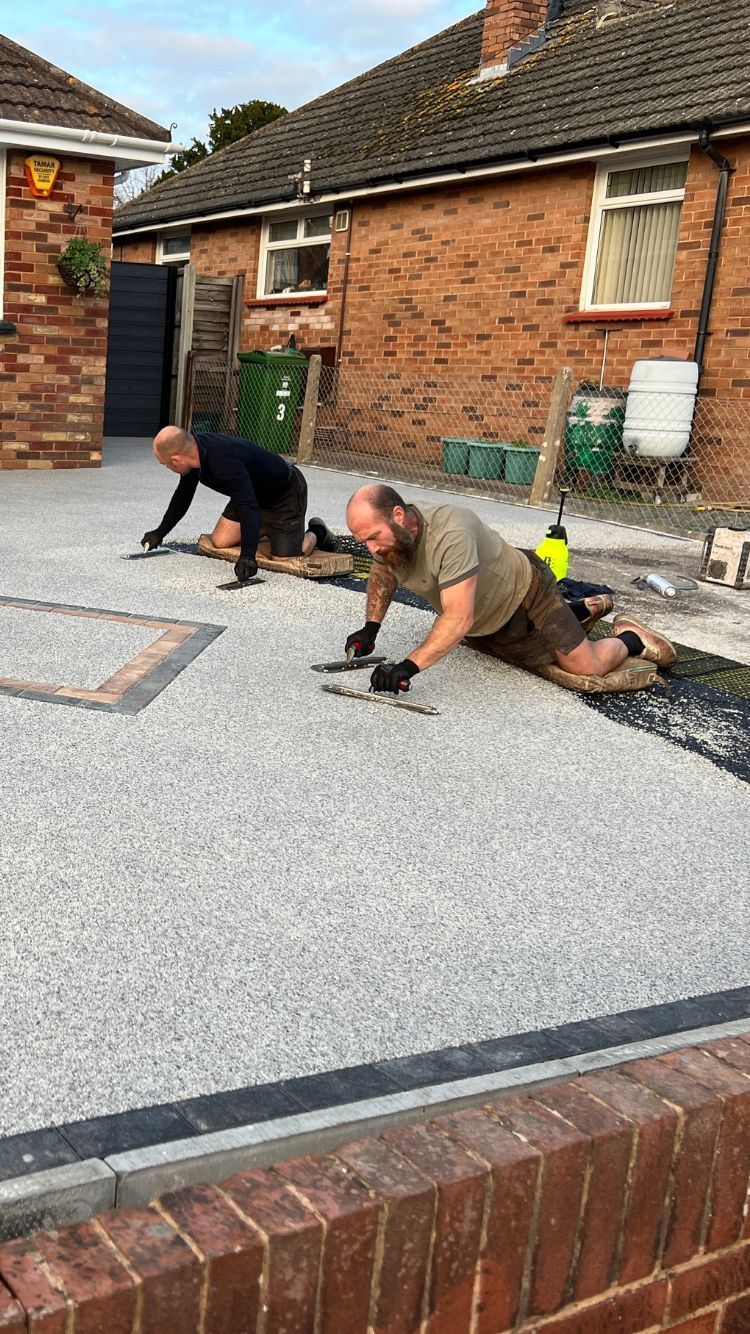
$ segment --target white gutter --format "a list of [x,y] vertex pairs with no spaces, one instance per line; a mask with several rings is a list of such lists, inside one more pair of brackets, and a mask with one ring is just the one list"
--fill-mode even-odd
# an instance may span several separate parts
[[28,149],[42,149],[53,153],[83,155],[90,158],[114,159],[118,169],[154,164],[162,165],[166,155],[180,151],[181,146],[171,142],[141,138],[86,129],[34,123],[0,118],[0,146]]
[[[376,195],[418,190],[484,178],[516,174],[525,171],[537,171],[572,162],[617,158],[673,146],[698,142],[698,132],[687,132],[671,136],[630,141],[615,147],[610,146],[542,156],[537,159],[474,168],[463,171],[449,171],[428,176],[414,176],[402,181],[321,194],[299,201],[292,200],[182,217],[176,220],[151,223],[115,231],[112,241],[125,236],[183,228],[187,225],[197,225],[244,217],[260,216],[279,211],[291,212],[297,207],[308,209],[311,204],[321,205]],[[712,131],[712,140],[733,135],[750,134],[750,125]]]

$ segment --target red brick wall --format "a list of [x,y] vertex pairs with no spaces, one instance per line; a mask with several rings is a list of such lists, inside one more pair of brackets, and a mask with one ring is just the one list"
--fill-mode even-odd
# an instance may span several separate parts
[[198,1185],[166,1195],[147,1208],[107,1212],[96,1220],[0,1245],[0,1324],[4,1330],[176,1331],[200,1334],[419,1334],[532,1334],[746,1334],[750,1326],[750,1224],[746,1209],[750,1171],[750,1037],[724,1040],[595,1073],[575,1080],[341,1146],[334,1151],[241,1173],[218,1186]]
[[[602,320],[569,322],[579,312],[595,167],[584,162],[561,169],[527,171],[474,184],[373,198],[353,204],[351,234],[333,233],[328,299],[320,304],[256,302],[261,221],[255,218],[193,229],[192,259],[201,272],[218,275],[246,273],[246,305],[240,346],[245,350],[285,344],[292,333],[302,348],[337,346],[341,319],[344,258],[349,240],[351,253],[343,323],[342,364],[380,377],[396,369],[412,376],[478,379],[490,376],[516,384],[534,382],[534,397],[545,394],[560,365],[572,366],[576,379],[599,381],[604,350]],[[750,244],[750,141],[737,139],[720,145],[736,169],[731,181],[702,380],[701,465],[696,475],[705,499],[747,501],[749,440],[743,402],[750,398]],[[662,355],[693,357],[718,183],[718,170],[698,148],[690,156],[669,319],[610,320],[604,383],[627,388],[634,360]],[[421,426],[396,440],[383,418],[378,434],[365,431],[351,441],[356,448],[378,452],[425,447]],[[466,433],[430,423],[425,417],[436,450],[440,434]],[[538,436],[544,423],[542,407],[527,430]],[[362,392],[372,398],[372,383],[363,382]],[[705,403],[719,398],[711,415]]]
[[487,0],[484,23],[481,62],[483,66],[492,66],[504,63],[510,49],[540,29],[544,25],[547,9],[547,0]]
[[98,466],[101,458],[108,312],[108,299],[78,298],[62,283],[55,260],[77,227],[63,210],[67,202],[84,207],[77,220],[89,240],[102,242],[108,256],[111,236],[113,164],[65,158],[50,199],[33,198],[23,172],[23,153],[8,153],[5,236],[4,318],[17,326],[16,336],[0,335],[0,469],[42,469]]
[[[352,210],[351,256],[344,323],[343,361],[352,366],[381,367],[389,361],[408,371],[476,376],[490,372],[518,380],[552,376],[562,363],[571,365],[579,379],[600,379],[604,338],[594,323],[565,323],[579,307],[595,169],[592,164],[573,164],[562,169],[530,171],[460,187],[435,189],[357,201]],[[662,354],[693,356],[718,179],[717,170],[701,151],[694,148],[690,162],[669,320],[611,321],[605,383],[627,387],[633,360]],[[269,347],[295,333],[299,344],[337,343],[347,233],[333,233],[328,300],[320,305],[255,303],[260,232],[259,218],[194,228],[191,258],[201,272],[219,276],[245,272],[247,305],[242,334],[242,348]],[[721,149],[738,169],[732,179],[701,392],[750,399],[750,353],[748,206],[750,199],[750,142],[722,141]],[[129,242],[126,257],[145,256]]]

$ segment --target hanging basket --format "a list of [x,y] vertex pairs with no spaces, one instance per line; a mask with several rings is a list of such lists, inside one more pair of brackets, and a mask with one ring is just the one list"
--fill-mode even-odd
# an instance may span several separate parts
[[97,297],[104,295],[107,290],[107,270],[106,261],[101,243],[94,243],[81,236],[73,236],[64,252],[58,257],[57,264],[58,271],[64,283],[80,297],[91,295]]

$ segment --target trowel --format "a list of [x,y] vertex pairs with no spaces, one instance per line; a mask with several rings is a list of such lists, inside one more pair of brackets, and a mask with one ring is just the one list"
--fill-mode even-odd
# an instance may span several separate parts
[[350,649],[347,655],[346,659],[311,665],[312,670],[329,674],[357,670],[378,665],[386,660],[384,656],[369,656],[358,658],[353,657],[354,650]]
[[216,586],[218,590],[228,591],[232,591],[248,587],[265,583],[265,580],[256,576],[248,580],[243,581],[235,580],[224,583]]
[[175,554],[173,550],[169,548],[162,547],[158,548],[143,550],[133,553],[128,553],[121,556],[122,559],[131,560],[139,560],[159,556]]

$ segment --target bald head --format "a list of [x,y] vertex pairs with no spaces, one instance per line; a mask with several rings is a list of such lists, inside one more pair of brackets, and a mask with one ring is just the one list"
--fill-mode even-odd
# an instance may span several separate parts
[[153,441],[153,452],[158,461],[173,471],[182,475],[199,466],[200,460],[196,440],[192,434],[175,425],[168,425],[160,430]]
[[404,563],[413,550],[416,543],[419,524],[413,508],[394,488],[384,484],[369,484],[356,491],[351,497],[347,507],[347,524],[354,537],[365,544],[372,555],[382,563],[396,566]]

